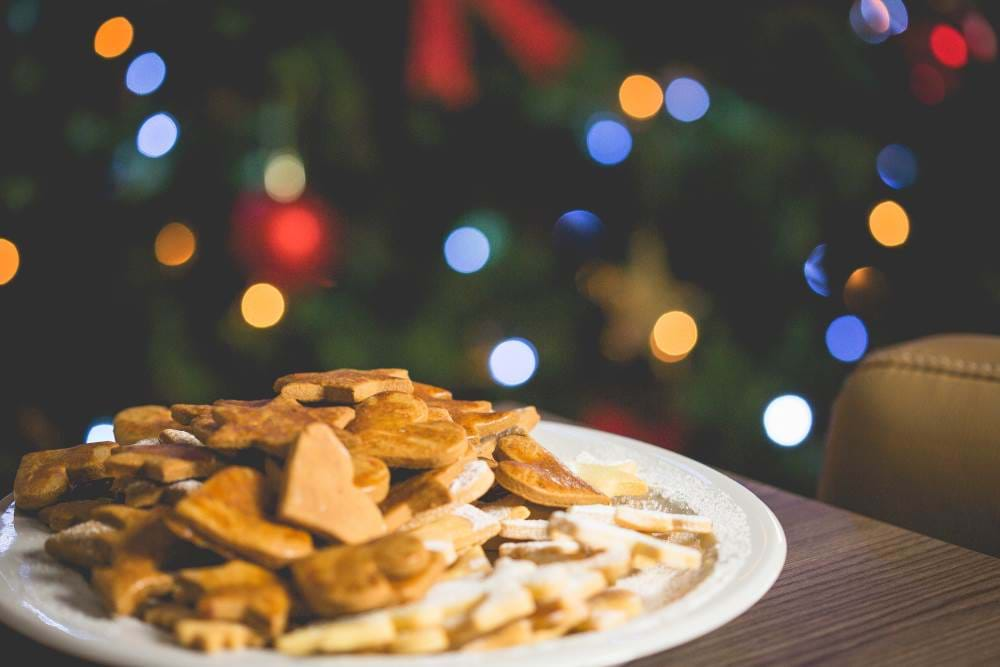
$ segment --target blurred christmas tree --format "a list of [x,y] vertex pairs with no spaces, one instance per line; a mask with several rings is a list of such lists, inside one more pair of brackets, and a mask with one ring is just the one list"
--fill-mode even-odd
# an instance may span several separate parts
[[[8,81],[8,154],[0,180],[5,215],[0,232],[24,263],[0,293],[5,351],[16,350],[6,372],[18,394],[1,410],[22,446],[65,444],[97,416],[134,403],[266,396],[272,378],[294,368],[405,366],[419,379],[542,407],[651,441],[765,480],[808,492],[819,466],[823,423],[841,378],[867,347],[942,329],[994,329],[1000,278],[972,223],[938,224],[961,181],[945,174],[963,142],[945,143],[935,128],[950,127],[988,154],[998,138],[974,135],[991,124],[995,101],[962,102],[983,89],[997,52],[992,23],[966,2],[936,2],[907,9],[900,0],[824,4],[682,3],[669,10],[645,3],[552,3],[535,0],[420,0],[388,7],[292,3],[251,8],[239,3],[61,4],[16,0],[6,6],[8,35],[1,47]],[[931,255],[948,268],[948,276],[925,277]],[[948,240],[966,233],[962,255]],[[909,215],[922,226],[909,241]]]

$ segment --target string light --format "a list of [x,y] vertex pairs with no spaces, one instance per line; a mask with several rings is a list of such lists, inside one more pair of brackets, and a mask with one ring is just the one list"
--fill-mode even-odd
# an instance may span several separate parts
[[763,425],[768,438],[778,445],[785,447],[793,447],[802,443],[810,433],[813,420],[812,411],[807,401],[799,395],[787,394],[775,398],[767,405],[763,415]]
[[826,248],[826,244],[820,244],[811,252],[804,264],[803,271],[807,284],[812,291],[821,296],[827,297],[830,293],[824,263]]
[[136,144],[140,153],[151,158],[158,158],[168,153],[175,145],[178,135],[178,128],[176,122],[170,115],[161,112],[148,117],[141,125],[137,134]]
[[538,354],[534,345],[529,341],[523,338],[509,338],[496,345],[489,356],[488,363],[490,374],[496,383],[506,386],[517,386],[525,383],[535,374],[538,364]]
[[257,283],[247,288],[241,300],[241,312],[244,319],[250,326],[257,328],[266,328],[276,325],[282,318],[285,311],[285,299],[278,288],[268,283]]
[[619,164],[627,158],[631,151],[633,142],[629,130],[619,121],[607,117],[590,124],[586,134],[586,144],[588,153],[592,159],[602,165],[609,166]]
[[104,442],[115,442],[113,423],[106,419],[101,419],[93,423],[89,428],[85,436],[85,443]]
[[910,186],[915,182],[917,175],[917,168],[916,159],[911,149],[899,144],[891,144],[886,146],[879,152],[876,162],[877,171],[882,181],[887,185],[895,189],[900,189]]
[[868,347],[868,335],[866,327],[861,319],[853,315],[844,315],[834,319],[829,325],[826,331],[825,339],[828,350],[835,359],[847,363],[855,362],[863,356]]
[[17,246],[10,240],[0,237],[0,286],[7,284],[14,278],[18,271],[20,264],[20,258]]
[[876,241],[886,247],[895,247],[903,245],[909,236],[910,225],[908,215],[901,205],[891,200],[886,200],[874,206],[869,215],[869,230]]
[[154,253],[158,262],[165,266],[172,267],[180,266],[188,262],[194,256],[196,249],[196,239],[192,230],[184,224],[177,222],[171,222],[164,226],[157,235],[154,244]]
[[688,313],[681,311],[671,311],[661,315],[654,324],[651,341],[653,353],[660,359],[669,362],[678,361],[686,357],[695,346],[698,338],[698,330],[696,322]]
[[677,120],[684,122],[693,122],[703,117],[707,112],[710,106],[710,98],[708,92],[700,82],[688,77],[683,77],[672,80],[665,90],[665,107],[668,113]]
[[876,314],[889,293],[888,282],[883,273],[876,268],[868,266],[857,269],[851,273],[844,285],[843,296],[844,303],[850,311],[858,313]]
[[646,75],[634,74],[625,78],[619,89],[619,100],[623,112],[634,119],[646,119],[655,115],[663,105],[664,99],[664,92],[657,81]]
[[490,256],[490,244],[488,239],[482,231],[473,227],[465,226],[454,230],[447,237],[444,244],[444,255],[447,265],[457,272],[465,274],[477,272],[485,266]]
[[147,52],[136,57],[130,64],[126,72],[126,87],[136,95],[147,95],[158,89],[164,81],[166,73],[166,66],[162,58],[156,52]]
[[566,212],[555,223],[553,234],[554,241],[558,246],[571,248],[583,254],[589,253],[595,250],[603,232],[603,224],[599,217],[587,210],[578,209]]
[[291,202],[299,198],[305,189],[306,185],[306,174],[304,166],[301,160],[295,153],[285,152],[272,156],[267,162],[264,173],[264,183],[265,189],[269,196],[276,201],[284,203]]
[[100,56],[108,59],[117,57],[123,53],[130,47],[134,35],[133,26],[126,18],[119,16],[107,20],[98,28],[94,38],[94,50]]
[[964,38],[960,32],[949,25],[939,24],[932,29],[929,38],[931,51],[940,63],[947,67],[955,69],[963,67],[968,63],[968,49]]

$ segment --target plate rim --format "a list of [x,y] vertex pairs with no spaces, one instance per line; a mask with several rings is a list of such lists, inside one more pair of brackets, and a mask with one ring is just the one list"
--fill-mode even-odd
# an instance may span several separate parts
[[[536,664],[552,667],[563,664],[576,666],[617,664],[662,652],[709,634],[746,612],[769,591],[783,570],[787,555],[787,540],[780,522],[766,503],[746,487],[723,473],[679,453],[631,438],[574,424],[544,420],[537,425],[540,431],[564,431],[563,436],[571,438],[576,434],[598,435],[616,441],[619,445],[642,451],[654,457],[667,459],[671,464],[719,489],[744,511],[749,525],[756,518],[762,519],[757,527],[763,532],[764,541],[758,554],[754,544],[751,558],[740,567],[740,574],[724,587],[728,600],[721,610],[711,601],[695,609],[681,624],[691,628],[665,643],[652,635],[635,642],[608,642],[601,654],[589,657],[576,654],[533,658],[529,655],[518,656],[516,661],[523,667]],[[106,643],[80,639],[64,631],[57,630],[23,607],[22,600],[0,595],[0,621],[15,631],[59,652],[104,664],[133,665],[135,660]],[[317,656],[309,659],[308,664],[349,665],[352,661],[346,656]],[[0,499],[0,517],[13,502],[13,492]],[[525,647],[516,647],[482,655],[494,658]],[[178,664],[173,661],[146,657],[146,664]],[[399,663],[417,656],[397,656]],[[207,657],[199,652],[191,657]],[[749,508],[756,510],[752,518]],[[365,664],[363,657],[356,664]],[[5,580],[0,572],[0,582]]]

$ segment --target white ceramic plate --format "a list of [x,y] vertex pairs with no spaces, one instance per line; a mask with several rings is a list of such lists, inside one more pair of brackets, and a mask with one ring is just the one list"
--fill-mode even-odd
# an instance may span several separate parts
[[[476,655],[477,667],[504,665],[558,667],[615,664],[673,647],[712,631],[747,610],[773,585],[785,561],[786,545],[782,528],[770,510],[747,489],[712,469],[673,452],[619,436],[575,426],[542,422],[532,434],[565,462],[571,462],[583,451],[605,460],[633,459],[647,482],[672,501],[713,519],[717,540],[717,559],[710,571],[696,578],[657,567],[630,578],[623,583],[642,594],[651,610],[628,624],[608,632],[580,634],[548,642]],[[133,618],[108,619],[81,575],[53,561],[42,550],[49,531],[35,519],[15,513],[9,496],[0,503],[0,621],[45,644],[65,652],[107,664],[176,667],[206,667],[226,662],[248,667],[260,665],[297,666],[303,661],[262,649],[210,657],[175,646],[167,635]],[[350,666],[461,665],[470,662],[467,653],[435,656],[334,656],[308,659],[308,665]]]

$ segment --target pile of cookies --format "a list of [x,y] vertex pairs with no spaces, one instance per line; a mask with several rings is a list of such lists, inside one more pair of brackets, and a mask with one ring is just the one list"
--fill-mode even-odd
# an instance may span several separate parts
[[211,405],[141,406],[124,410],[114,418],[115,441],[33,453],[22,458],[15,482],[16,510],[33,512],[55,532],[44,545],[49,555],[84,572],[112,615],[135,615],[172,633],[181,645],[207,651],[269,646],[290,654],[361,652],[422,653],[483,650],[546,640],[568,633],[611,628],[642,612],[641,599],[615,582],[649,566],[696,570],[703,564],[699,538],[713,531],[709,519],[634,508],[614,500],[621,496],[642,496],[649,491],[633,465],[582,461],[574,472],[528,435],[540,419],[534,407],[496,412],[489,401],[456,400],[446,389],[412,381],[403,369],[337,370],[279,377],[274,398],[254,401],[220,400]]

